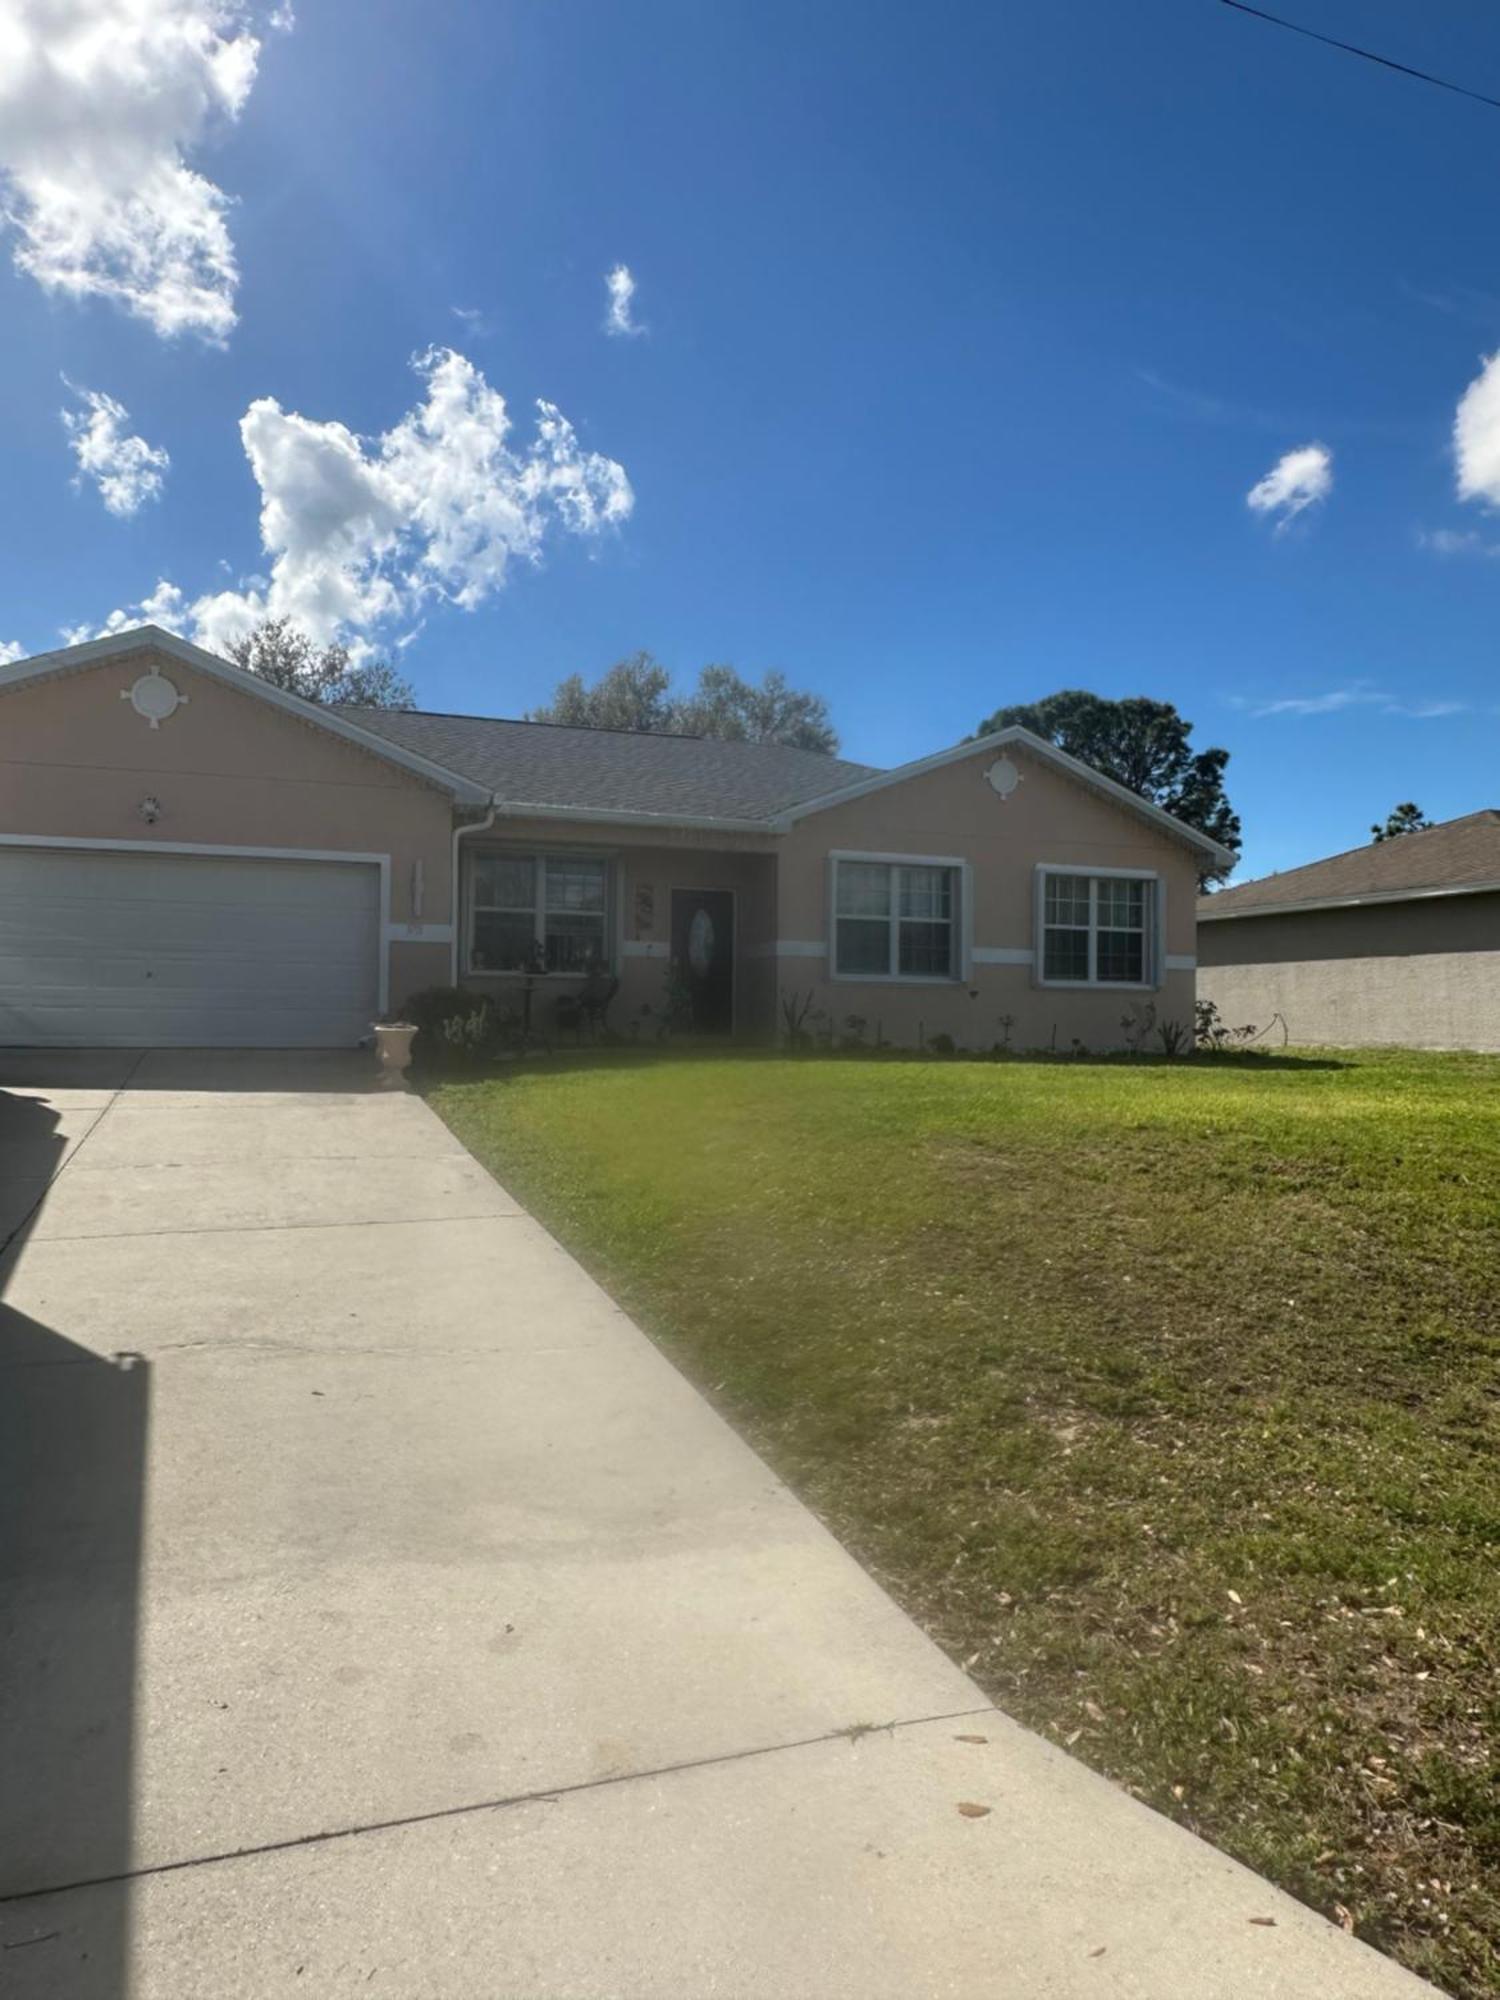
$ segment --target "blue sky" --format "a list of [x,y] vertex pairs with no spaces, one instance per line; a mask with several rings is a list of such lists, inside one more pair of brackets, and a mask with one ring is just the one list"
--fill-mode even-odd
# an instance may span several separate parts
[[[1500,115],[1197,0],[963,6],[571,0],[414,8],[404,0],[303,0],[291,25],[211,0],[158,0],[160,36],[132,53],[182,86],[131,108],[132,77],[90,72],[51,96],[11,70],[30,120],[0,143],[22,210],[3,287],[0,639],[36,651],[152,600],[207,637],[272,595],[401,658],[426,707],[513,714],[642,646],[686,678],[707,660],[784,672],[827,695],[848,755],[888,763],[953,742],[996,705],[1071,685],[1171,699],[1231,755],[1230,793],[1245,822],[1247,874],[1356,844],[1395,801],[1414,796],[1437,818],[1495,803],[1495,612],[1500,584],[1500,379],[1480,375],[1500,341],[1493,219]],[[237,281],[218,283],[218,325],[161,330],[174,305],[112,283],[109,248],[79,257],[24,203],[49,155],[83,116],[125,128],[78,198],[90,215],[177,158],[219,190]],[[1482,6],[1413,12],[1402,0],[1286,0],[1296,18],[1500,95],[1500,29]],[[1289,454],[1324,447],[1306,505],[1255,510],[1246,495]],[[626,264],[637,334],[606,333],[606,273]],[[55,62],[38,0],[5,0],[29,25],[33,63]],[[572,427],[539,458],[532,444],[538,398]],[[191,97],[208,34],[218,98],[198,116]],[[1461,461],[1454,418],[1475,381]]]

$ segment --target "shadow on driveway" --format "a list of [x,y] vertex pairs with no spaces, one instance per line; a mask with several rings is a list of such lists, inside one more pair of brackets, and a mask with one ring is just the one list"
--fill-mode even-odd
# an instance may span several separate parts
[[[121,2000],[128,1988],[129,1889],[123,1881],[103,1899],[85,1949],[68,1941],[29,1899],[41,1890],[122,1875],[131,1865],[133,1732],[150,1370],[130,1351],[132,1315],[149,1308],[143,1299],[119,1299],[118,1352],[104,1358],[3,1301],[9,1277],[42,1204],[12,1206],[9,1245],[0,1258],[0,1993],[24,1962],[28,1986],[74,2000]],[[46,1098],[0,1090],[0,1158],[12,1187],[50,1181],[65,1153],[59,1115]]]

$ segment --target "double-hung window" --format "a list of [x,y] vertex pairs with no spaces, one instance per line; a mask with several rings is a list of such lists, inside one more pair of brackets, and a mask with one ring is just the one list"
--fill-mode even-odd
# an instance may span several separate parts
[[834,968],[836,977],[948,979],[959,977],[959,870],[954,865],[839,858],[834,861]]
[[1044,870],[1041,876],[1040,918],[1042,979],[1045,984],[1118,985],[1144,986],[1155,983],[1155,932],[1157,881],[1153,877],[1091,874]]
[[472,972],[534,971],[580,974],[607,962],[608,867],[604,858],[492,852],[473,856],[469,966]]

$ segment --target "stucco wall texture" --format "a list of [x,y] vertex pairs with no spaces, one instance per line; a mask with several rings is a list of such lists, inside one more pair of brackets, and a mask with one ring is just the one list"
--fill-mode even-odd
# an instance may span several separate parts
[[1500,893],[1440,896],[1350,908],[1202,921],[1198,930],[1199,994],[1215,1003],[1227,1024],[1264,1026],[1279,1012],[1292,1042],[1301,1044],[1500,1050]]

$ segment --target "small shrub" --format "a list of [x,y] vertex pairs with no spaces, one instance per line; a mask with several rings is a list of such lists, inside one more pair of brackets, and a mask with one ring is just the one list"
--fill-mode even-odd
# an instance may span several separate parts
[[458,987],[428,987],[408,997],[401,1007],[401,1015],[419,1029],[413,1043],[413,1062],[419,1068],[433,1069],[473,1067],[497,1054],[514,1036],[515,1026],[491,997]]
[[1127,1048],[1132,1057],[1138,1056],[1157,1024],[1157,1015],[1155,1003],[1151,1001],[1144,1002],[1131,1001],[1121,1018],[1120,1023]]
[[1223,1022],[1216,1004],[1212,1000],[1199,998],[1195,1003],[1195,1039],[1197,1047],[1218,1050],[1247,1043],[1255,1038],[1260,1031],[1253,1023],[1233,1028]]
[[1186,1025],[1180,1021],[1168,1020],[1160,1023],[1157,1032],[1163,1052],[1170,1060],[1187,1052],[1192,1047],[1192,1038]]
[[926,1044],[928,1053],[942,1057],[951,1056],[957,1053],[956,1044],[952,1036],[944,1032],[940,1032],[929,1037]]

